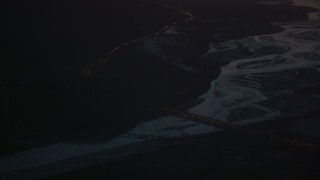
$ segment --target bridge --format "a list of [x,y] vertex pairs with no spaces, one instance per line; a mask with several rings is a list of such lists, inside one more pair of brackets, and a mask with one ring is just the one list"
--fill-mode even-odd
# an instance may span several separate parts
[[[188,112],[177,110],[179,109],[171,108],[165,108],[166,111],[169,112],[175,116],[190,120],[204,124],[224,129],[235,129],[245,131],[255,135],[267,137],[271,139],[276,140],[283,143],[297,146],[298,147],[309,147],[320,148],[320,145],[311,143],[303,142],[297,142],[297,140],[276,135],[270,132],[266,132],[249,128],[244,127],[230,123],[200,115]],[[132,134],[124,134],[119,137],[134,138],[148,140],[156,140],[160,139],[169,138],[167,137],[154,135],[152,134],[136,134],[130,133]],[[181,137],[189,136],[186,134],[181,134],[180,138]]]
[[224,129],[229,129],[240,128],[240,126],[234,124],[219,120],[196,114],[193,113],[180,111],[176,109],[172,108],[165,108],[165,110],[171,113],[176,116],[194,121],[204,124],[208,125],[213,126]]
[[174,115],[183,118],[192,120],[201,123],[225,129],[236,129],[245,131],[255,135],[263,136],[283,143],[293,145],[297,147],[304,147],[311,148],[311,147],[320,149],[320,145],[312,143],[304,142],[299,142],[295,139],[285,137],[273,134],[274,133],[262,131],[244,127],[230,123],[200,115],[188,112],[184,112],[176,109],[174,108],[165,108],[166,111],[170,112]]
[[166,137],[154,135],[152,134],[138,134],[131,133],[127,134],[123,134],[118,137],[134,138],[137,139],[152,140],[157,140],[162,138],[166,138]]
[[[241,129],[239,128],[244,129],[244,128],[234,124],[211,118],[188,112],[181,111],[173,108],[165,108],[165,110],[178,117],[185,118],[183,119],[188,119],[194,121],[204,124],[220,128],[225,129],[236,129],[234,128]],[[167,138],[169,137],[155,135],[151,134],[141,134],[129,133],[127,134],[123,134],[118,137],[121,137],[130,138],[148,140],[156,140],[160,139]],[[183,137],[188,136],[187,134],[183,133],[178,137]]]

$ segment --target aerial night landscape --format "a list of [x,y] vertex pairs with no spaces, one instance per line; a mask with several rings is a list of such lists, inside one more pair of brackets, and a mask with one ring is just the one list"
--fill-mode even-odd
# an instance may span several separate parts
[[0,81],[0,180],[166,180],[320,180],[320,0],[53,0],[3,0],[2,9]]

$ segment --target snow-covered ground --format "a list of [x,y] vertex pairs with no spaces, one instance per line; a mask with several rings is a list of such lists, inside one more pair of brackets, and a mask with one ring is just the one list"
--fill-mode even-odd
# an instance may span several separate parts
[[[254,56],[247,57],[229,57],[225,59],[230,63],[221,68],[221,73],[219,77],[211,82],[211,87],[209,91],[199,97],[203,102],[187,111],[191,112],[225,121],[231,121],[240,124],[252,123],[274,117],[280,116],[284,112],[288,112],[282,108],[298,102],[291,101],[290,95],[296,90],[320,82],[309,77],[302,78],[290,74],[299,74],[303,70],[307,69],[308,72],[320,73],[320,25],[316,17],[320,17],[313,12],[310,16],[311,21],[304,21],[283,23],[278,25],[286,29],[282,32],[274,34],[248,37],[243,39],[229,41],[217,44],[212,44],[210,50],[199,58],[214,59],[216,53],[220,53],[219,57],[223,59],[223,52],[227,55],[232,51],[240,48],[244,48]],[[0,173],[43,165],[76,156],[100,151],[142,141],[141,139],[132,139],[119,137],[103,144],[70,144],[60,143],[33,149],[0,159]],[[139,124],[128,133],[152,135],[171,137],[178,137],[182,135],[190,135],[208,133],[219,130],[216,128],[180,118],[172,116],[167,116]],[[319,7],[319,2],[314,0],[297,0],[295,5],[307,5]],[[313,98],[313,103],[320,105],[320,99],[315,97],[320,97],[320,94],[312,94],[304,99]],[[279,100],[279,106],[271,106],[268,101]],[[278,98],[278,94],[290,97],[286,99]],[[310,101],[300,102],[302,106]],[[173,30],[165,33],[175,33]],[[248,118],[248,114],[253,115]],[[227,48],[221,49],[222,46]]]
[[[318,0],[293,0],[294,5],[301,6],[310,7],[320,9],[320,1]],[[312,20],[319,20],[320,16],[320,12],[318,11],[310,13],[309,14],[309,19]]]
[[[254,122],[280,116],[282,112],[278,109],[268,107],[267,102],[274,94],[286,93],[302,87],[298,86],[300,81],[315,81],[315,79],[308,79],[312,77],[305,77],[305,79],[294,79],[281,72],[292,70],[297,72],[301,69],[317,67],[320,63],[320,31],[318,23],[297,22],[282,24],[280,25],[286,30],[276,34],[250,37],[243,39],[229,41],[212,46],[206,56],[214,57],[218,53],[225,51],[226,55],[233,50],[244,47],[253,57],[237,59],[233,57],[230,63],[222,67],[220,76],[211,83],[211,89],[199,98],[205,99],[201,104],[189,110],[191,112],[226,121],[236,121],[241,124]],[[266,77],[270,77],[270,81],[279,73],[283,83],[288,83],[288,81],[296,81],[297,88],[293,86],[283,87],[276,87],[277,82],[265,82]],[[260,117],[247,117],[231,116],[231,113],[237,109],[246,110],[250,110],[251,114],[258,113]],[[269,92],[265,92],[268,87],[273,86],[271,90],[273,94]],[[221,46],[229,48],[222,50],[218,50]],[[311,84],[311,82],[308,83],[304,86]],[[241,119],[247,119],[242,122]]]

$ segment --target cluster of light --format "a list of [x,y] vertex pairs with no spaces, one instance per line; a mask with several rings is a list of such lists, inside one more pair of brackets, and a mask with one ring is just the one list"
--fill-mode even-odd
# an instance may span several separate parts
[[90,65],[92,66],[83,66],[82,69],[82,74],[87,77],[90,76],[94,67],[94,65]]

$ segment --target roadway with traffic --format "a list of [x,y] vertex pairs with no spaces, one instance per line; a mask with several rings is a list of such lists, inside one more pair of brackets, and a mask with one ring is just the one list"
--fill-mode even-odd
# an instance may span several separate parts
[[[178,8],[179,9],[174,9],[176,10],[187,17],[187,18],[174,22],[164,27],[158,31],[152,34],[144,36],[145,37],[140,37],[136,39],[125,42],[122,43],[113,48],[112,50],[107,53],[103,59],[99,59],[96,63],[90,65],[86,65],[82,67],[81,71],[83,75],[87,77],[91,75],[95,67],[99,65],[99,64],[103,64],[109,62],[114,55],[123,48],[130,45],[149,39],[153,38],[158,36],[164,32],[175,26],[192,20],[195,18],[193,14],[182,9]],[[163,4],[159,4],[163,7],[172,9],[174,7],[170,7]],[[152,2],[147,2],[150,3]]]

